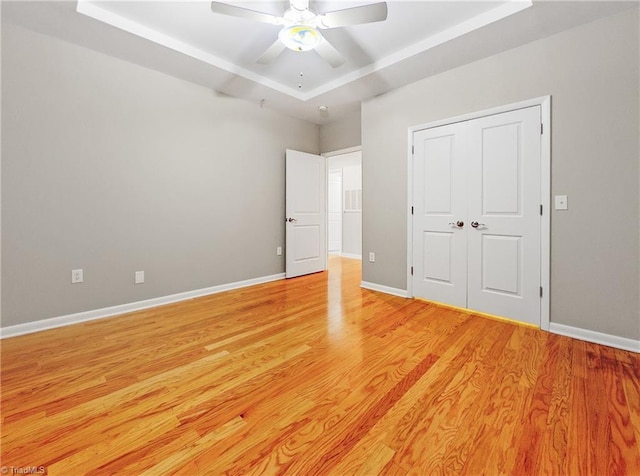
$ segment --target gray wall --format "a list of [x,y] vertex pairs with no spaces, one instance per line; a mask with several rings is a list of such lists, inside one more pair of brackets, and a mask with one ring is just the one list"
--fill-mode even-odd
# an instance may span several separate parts
[[[284,246],[284,150],[288,148],[320,153],[319,126],[280,115],[251,103],[215,94],[209,90],[93,51],[6,24],[2,28],[2,327],[284,272],[283,256],[276,256],[276,246]],[[70,285],[70,270],[83,267],[85,283]],[[135,270],[146,271],[146,284],[133,285]]]
[[331,152],[361,145],[361,121],[360,110],[357,110],[340,119],[321,126],[320,133],[320,145],[321,153]]
[[407,226],[407,129],[411,126],[550,94],[552,98],[552,194],[569,194],[569,211],[552,213],[551,322],[634,339],[640,339],[639,272],[639,216],[640,98],[638,11],[631,10],[432,77],[362,103],[363,191],[363,254],[376,251],[376,263],[363,262],[363,281],[406,290]]

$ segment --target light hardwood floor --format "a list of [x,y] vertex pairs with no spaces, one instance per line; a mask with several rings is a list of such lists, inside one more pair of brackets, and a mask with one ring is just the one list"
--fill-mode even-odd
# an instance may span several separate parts
[[360,289],[360,261],[332,257],[330,272],[261,285],[116,317],[4,340],[2,345],[2,464],[10,474],[20,467],[43,467],[49,474],[72,475],[266,474],[337,475],[471,474],[640,475],[640,356],[454,310]]

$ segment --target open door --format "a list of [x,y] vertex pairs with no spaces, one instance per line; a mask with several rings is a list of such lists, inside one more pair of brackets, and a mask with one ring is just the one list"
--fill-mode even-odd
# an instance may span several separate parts
[[286,205],[285,209],[286,231],[286,277],[289,278],[326,270],[327,253],[326,240],[326,179],[325,158],[317,155],[286,149]]

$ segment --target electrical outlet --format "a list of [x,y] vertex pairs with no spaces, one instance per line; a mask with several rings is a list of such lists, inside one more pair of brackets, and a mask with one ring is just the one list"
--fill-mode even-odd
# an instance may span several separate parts
[[369,252],[369,262],[371,262],[371,263],[375,262],[375,253],[373,252]]
[[556,195],[555,198],[555,209],[558,210],[568,210],[568,199],[567,195]]
[[144,271],[136,271],[135,274],[134,283],[137,284],[141,284],[145,282],[145,280]]
[[82,283],[83,281],[83,269],[76,269],[71,271],[71,283],[73,284]]
[[281,246],[278,246],[276,250],[276,254],[279,256],[281,256],[283,254],[283,250]]

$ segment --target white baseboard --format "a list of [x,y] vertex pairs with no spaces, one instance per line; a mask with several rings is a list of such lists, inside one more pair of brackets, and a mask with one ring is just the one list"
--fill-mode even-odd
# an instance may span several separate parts
[[285,273],[272,275],[210,287],[156,298],[99,309],[77,313],[10,326],[0,328],[0,339],[12,337],[56,328],[103,318],[159,306],[231,290],[265,283],[285,278]]
[[340,255],[342,257],[356,259],[362,260],[362,255],[342,252]]
[[640,353],[640,340],[635,340],[592,331],[565,325],[551,322],[549,326],[549,332],[590,342],[608,346],[624,350]]
[[384,293],[406,298],[409,296],[406,290],[399,289],[378,284],[362,281],[360,285],[363,288]]

